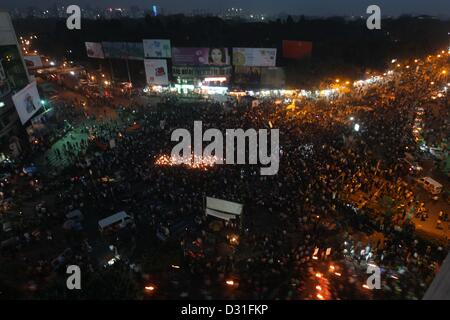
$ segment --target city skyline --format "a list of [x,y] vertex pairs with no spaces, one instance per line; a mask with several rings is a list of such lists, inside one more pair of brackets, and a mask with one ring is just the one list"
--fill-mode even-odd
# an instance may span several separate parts
[[370,0],[345,0],[337,2],[330,0],[313,1],[311,0],[304,1],[284,0],[276,1],[262,0],[258,1],[254,0],[250,0],[243,2],[236,0],[227,1],[209,0],[196,0],[187,2],[180,0],[150,1],[142,0],[133,0],[129,1],[117,0],[100,0],[93,3],[87,0],[69,1],[40,1],[38,6],[33,0],[20,0],[16,1],[8,0],[3,0],[0,10],[24,9],[28,7],[47,8],[54,5],[63,6],[71,4],[77,4],[81,7],[100,8],[116,8],[120,7],[129,8],[133,6],[151,10],[152,6],[156,5],[163,9],[165,14],[172,14],[181,13],[188,14],[194,11],[199,11],[216,14],[232,8],[242,8],[243,10],[258,13],[265,13],[271,15],[283,13],[289,13],[293,15],[327,16],[342,16],[365,15],[367,6],[374,4],[379,5],[383,16],[396,16],[404,14],[420,15],[420,14],[450,17],[450,2],[442,0],[431,0],[426,2],[421,0],[415,0],[411,1],[401,0],[395,2],[384,0],[374,3]]

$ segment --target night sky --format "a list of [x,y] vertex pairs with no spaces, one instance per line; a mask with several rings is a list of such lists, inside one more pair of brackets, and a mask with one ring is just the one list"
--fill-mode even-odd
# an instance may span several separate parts
[[37,6],[46,7],[53,3],[57,3],[62,5],[71,4],[85,5],[89,3],[93,7],[115,7],[136,5],[142,8],[149,7],[153,4],[158,5],[164,9],[166,13],[190,13],[194,9],[202,9],[213,13],[225,8],[238,7],[250,10],[256,13],[265,13],[270,14],[285,13],[326,16],[333,15],[365,15],[365,10],[368,5],[376,4],[381,7],[383,15],[418,14],[426,14],[444,16],[450,17],[450,0],[244,0],[137,0],[38,0],[1,0],[0,9],[11,9],[15,7]]

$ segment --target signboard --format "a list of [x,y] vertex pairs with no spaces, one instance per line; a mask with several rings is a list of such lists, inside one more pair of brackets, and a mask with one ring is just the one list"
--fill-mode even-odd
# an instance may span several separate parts
[[171,58],[171,45],[170,40],[162,39],[144,39],[143,41],[144,57],[147,58]]
[[289,59],[300,59],[311,56],[312,50],[312,42],[304,41],[287,40],[283,40],[282,47],[283,45],[283,57]]
[[42,106],[40,97],[37,89],[36,82],[31,83],[14,95],[12,97],[13,102],[15,106],[22,124],[26,123]]
[[143,60],[144,58],[144,50],[142,42],[135,42],[137,43],[128,42],[127,45],[127,59],[136,60]]
[[277,67],[270,67],[266,68],[261,68],[261,80],[260,84],[265,88],[283,88],[285,85],[285,72],[283,68]]
[[[7,77],[2,64],[2,60],[0,58],[0,97],[2,97],[9,93],[11,90],[8,82]],[[5,103],[1,102],[4,103],[0,107],[3,107]]]
[[174,65],[226,65],[230,64],[230,58],[227,48],[214,47],[216,48],[202,48],[180,47],[173,47],[172,50],[172,57]]
[[208,63],[208,59],[209,49],[207,48],[200,48],[182,47],[184,48],[178,47],[173,47],[172,50],[172,54],[173,64],[178,65],[204,65]]
[[97,42],[85,42],[87,56],[93,58],[98,58],[102,59],[104,58],[104,54],[102,46],[102,44]]
[[237,84],[256,85],[260,83],[261,79],[261,69],[262,68],[258,67],[235,66],[234,81],[234,83]]
[[261,67],[274,67],[276,64],[276,58],[277,48],[233,48],[233,65],[238,66]]
[[41,56],[37,55],[25,55],[24,57],[23,55],[24,61],[25,63],[28,68],[35,68],[42,67],[43,65],[41,58]]
[[210,197],[206,197],[206,207],[205,211],[206,215],[210,215],[225,220],[235,219],[236,217],[241,215],[243,210],[243,205],[239,203],[224,200]]
[[143,60],[144,56],[144,51],[142,43],[117,42],[102,42],[103,49],[105,58],[122,59]]
[[146,76],[147,84],[152,85],[169,85],[168,74],[167,61],[163,59],[145,59],[144,62]]

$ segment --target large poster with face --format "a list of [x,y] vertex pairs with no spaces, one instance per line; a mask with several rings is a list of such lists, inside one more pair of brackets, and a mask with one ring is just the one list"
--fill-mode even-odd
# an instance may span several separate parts
[[237,66],[260,67],[274,67],[276,64],[276,60],[277,48],[233,48],[233,65]]
[[228,48],[217,47],[213,47],[209,49],[208,58],[208,64],[211,65],[229,65],[230,63],[230,59],[228,51]]
[[102,46],[102,44],[97,42],[85,42],[87,56],[93,58],[98,58],[102,59],[104,58],[104,54]]
[[147,84],[152,85],[169,85],[168,74],[167,61],[163,59],[145,59],[144,61],[145,69]]
[[40,97],[37,89],[36,82],[32,82],[14,95],[12,97],[13,102],[17,111],[22,124],[26,123],[42,106]]
[[173,47],[172,50],[172,57],[174,65],[230,65],[230,56],[229,58],[228,48],[217,47],[207,48],[180,47],[179,47]]
[[144,39],[143,41],[144,53],[144,57],[147,58],[171,58],[171,45],[170,40],[164,39]]

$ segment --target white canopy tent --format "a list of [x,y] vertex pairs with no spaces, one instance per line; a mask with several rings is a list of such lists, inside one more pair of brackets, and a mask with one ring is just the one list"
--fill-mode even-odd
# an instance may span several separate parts
[[243,205],[239,203],[224,200],[210,197],[206,197],[206,204],[205,215],[213,216],[222,220],[228,221],[233,220],[239,217],[241,217],[243,209]]
[[123,223],[132,218],[124,211],[120,211],[120,212],[110,216],[98,221],[98,223],[100,230],[104,230],[106,228],[111,225],[119,222]]

